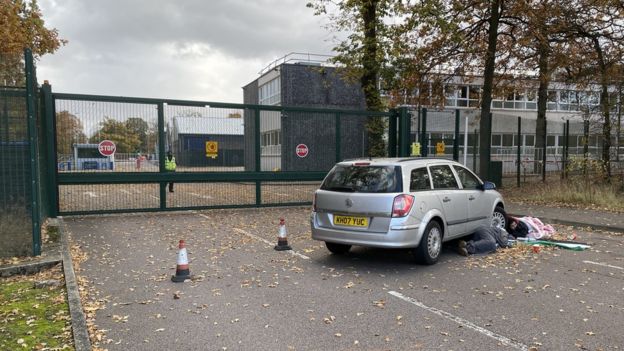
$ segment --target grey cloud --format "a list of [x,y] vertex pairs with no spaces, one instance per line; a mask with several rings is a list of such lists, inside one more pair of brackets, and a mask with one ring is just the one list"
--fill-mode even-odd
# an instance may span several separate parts
[[66,20],[71,21],[61,33],[73,39],[106,50],[116,47],[131,49],[132,45],[141,48],[157,42],[181,43],[206,43],[216,50],[238,57],[255,57],[268,54],[277,55],[293,51],[317,52],[326,53],[331,45],[324,41],[329,37],[320,24],[320,18],[314,17],[311,10],[305,7],[305,2],[298,0],[274,1],[270,0],[248,1],[209,1],[191,0],[174,2],[165,0],[143,1],[125,1],[121,0],[93,1],[70,0],[58,3]]
[[290,52],[329,53],[333,44],[326,41],[331,35],[322,28],[322,19],[314,16],[302,0],[257,0],[253,1],[233,0],[183,0],[177,1],[153,0],[39,0],[47,25],[58,29],[61,37],[70,42],[53,55],[44,56],[40,62],[39,78],[51,80],[56,91],[93,94],[139,96],[238,102],[242,100],[242,86],[257,78],[257,72],[272,60]]

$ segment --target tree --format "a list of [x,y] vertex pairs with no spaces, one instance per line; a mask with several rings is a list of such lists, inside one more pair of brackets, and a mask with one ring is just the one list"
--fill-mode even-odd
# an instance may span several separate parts
[[[410,43],[397,52],[405,53],[406,49],[415,52],[411,57],[419,62],[405,66],[416,70],[401,72],[403,79],[413,82],[437,81],[457,75],[470,74],[481,75],[482,81],[480,127],[480,157],[479,174],[484,177],[489,174],[491,121],[490,110],[496,70],[504,71],[504,67],[509,64],[509,53],[496,51],[500,35],[511,35],[514,29],[512,13],[509,8],[510,1],[500,0],[485,1],[439,0],[423,0],[404,6],[404,13],[408,18],[399,30],[399,37],[406,38]],[[444,94],[443,88],[437,94]]]
[[[384,22],[384,18],[390,17],[394,10],[393,6],[399,1],[387,0],[345,0],[336,2],[329,0],[314,0],[306,6],[314,9],[316,15],[327,15],[330,21],[329,29],[338,32],[349,32],[347,39],[341,40],[334,49],[338,53],[332,60],[344,66],[343,73],[346,78],[359,80],[366,102],[366,106],[369,111],[382,111],[385,107],[379,89],[379,78],[383,73],[388,56],[390,27]],[[366,127],[369,137],[369,156],[385,156],[387,148],[384,139],[386,124],[384,119],[377,117],[370,117],[367,122]]]
[[140,145],[137,151],[147,152],[150,150],[154,150],[155,146],[155,140],[156,134],[154,130],[150,128],[148,122],[141,118],[137,117],[132,117],[125,121],[126,127],[131,134],[137,135],[140,140]]
[[82,123],[76,116],[66,111],[61,111],[56,114],[56,127],[57,153],[60,155],[67,155],[73,153],[73,144],[81,143],[85,143],[87,140]]
[[41,12],[35,0],[0,0],[0,85],[23,85],[25,81],[23,71],[23,49],[28,47],[32,50],[34,58],[37,59],[43,55],[52,53],[65,44],[65,40],[58,38],[58,30],[46,28]]
[[103,140],[112,140],[116,145],[116,151],[120,153],[132,153],[140,150],[141,143],[141,139],[139,135],[128,127],[127,123],[122,122],[109,117],[107,117],[104,121],[100,123],[101,127],[89,140],[92,143],[96,144]]
[[[546,118],[548,91],[554,73],[567,65],[569,57],[565,54],[568,40],[567,34],[569,23],[563,11],[568,5],[568,1],[554,0],[540,2],[526,1],[518,1],[514,3],[513,13],[517,14],[514,18],[515,31],[512,35],[502,38],[502,50],[508,50],[515,61],[515,70],[521,72],[537,72],[537,113],[536,128],[535,159],[540,159],[539,150],[545,151],[546,126],[547,128]],[[532,83],[530,88],[535,88]],[[538,168],[537,162],[534,167]]]
[[612,124],[611,108],[616,104],[615,97],[609,92],[609,87],[618,83],[613,77],[619,77],[617,73],[623,62],[622,58],[624,54],[624,14],[621,1],[615,0],[598,1],[594,0],[584,0],[575,2],[565,9],[565,15],[571,18],[569,36],[573,40],[571,44],[574,51],[573,59],[575,64],[568,70],[572,79],[578,80],[585,79],[598,83],[600,87],[600,104],[603,139],[602,152],[603,170],[608,180],[611,175],[611,160],[610,156]]

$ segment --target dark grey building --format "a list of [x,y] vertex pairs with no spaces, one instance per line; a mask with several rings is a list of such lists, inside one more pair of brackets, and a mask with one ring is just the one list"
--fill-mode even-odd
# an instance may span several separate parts
[[[264,69],[259,78],[243,87],[244,103],[264,105],[349,110],[365,110],[364,95],[359,83],[346,81],[335,68],[307,62],[295,63],[277,63]],[[260,116],[261,152],[261,171],[277,170],[286,171],[308,171],[329,170],[336,162],[336,114],[293,112],[284,113],[268,111],[261,111]],[[340,158],[344,159],[364,156],[368,147],[365,132],[365,117],[340,114],[340,122]],[[245,114],[245,135],[246,145],[253,145],[255,125],[253,111],[247,110]],[[250,147],[245,154],[245,170],[254,170],[255,162],[255,154]],[[296,151],[299,144],[307,145],[308,156],[302,157]]]
[[[176,156],[177,165],[191,167],[243,167],[244,142],[243,137],[243,122],[241,118],[216,118],[180,116],[173,117],[171,141],[172,150]],[[218,151],[216,157],[208,157],[206,149],[206,142],[216,143]]]

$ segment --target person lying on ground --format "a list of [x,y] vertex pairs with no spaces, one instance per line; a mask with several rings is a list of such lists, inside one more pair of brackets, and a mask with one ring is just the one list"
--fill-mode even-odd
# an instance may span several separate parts
[[556,231],[550,224],[543,223],[539,218],[528,216],[517,218],[509,216],[507,222],[507,230],[514,238],[525,237],[536,239],[547,239],[553,236]]
[[495,252],[500,247],[504,248],[508,246],[507,239],[508,241],[508,233],[504,228],[481,226],[469,238],[468,240],[459,240],[457,250],[459,254],[465,256],[477,254],[486,254]]
[[508,233],[515,238],[521,237],[525,237],[528,235],[529,229],[526,223],[525,223],[517,218],[509,216],[506,222],[507,222],[507,228],[506,228]]

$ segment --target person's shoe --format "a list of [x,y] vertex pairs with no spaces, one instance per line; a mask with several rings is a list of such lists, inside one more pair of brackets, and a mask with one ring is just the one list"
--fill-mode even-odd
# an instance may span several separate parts
[[457,253],[461,255],[466,257],[470,255],[469,254],[466,248],[464,247],[457,247],[456,252],[457,250]]
[[175,192],[173,190],[169,190],[170,194],[171,193]]
[[466,241],[462,240],[459,240],[456,249],[457,253],[463,256],[466,256],[466,258],[469,254],[467,250],[467,246]]

